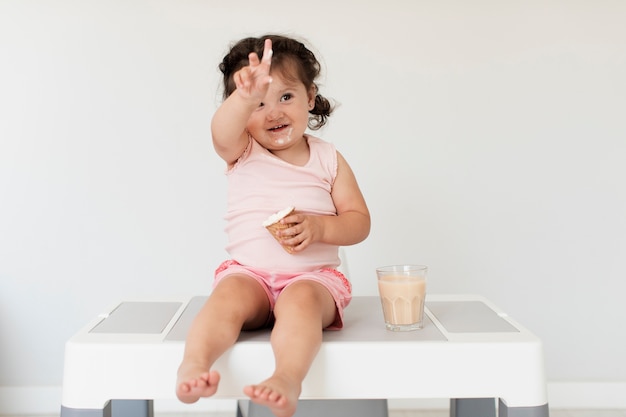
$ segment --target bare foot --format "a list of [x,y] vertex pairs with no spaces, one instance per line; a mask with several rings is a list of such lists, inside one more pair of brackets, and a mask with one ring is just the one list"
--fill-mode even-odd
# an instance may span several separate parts
[[181,402],[188,403],[193,403],[199,400],[200,397],[210,397],[216,392],[220,378],[218,371],[210,371],[205,368],[194,363],[186,363],[183,361],[179,368],[176,389],[176,395]]
[[267,406],[276,417],[292,417],[296,410],[301,388],[300,384],[292,382],[289,379],[278,376],[273,376],[260,384],[248,386],[244,387],[244,393],[249,396],[252,401],[258,404]]

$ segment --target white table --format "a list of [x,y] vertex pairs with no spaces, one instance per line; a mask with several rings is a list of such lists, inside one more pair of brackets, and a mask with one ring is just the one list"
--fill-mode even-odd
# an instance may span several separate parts
[[[427,296],[425,325],[422,330],[400,333],[386,331],[378,297],[355,297],[345,312],[344,330],[325,332],[321,348],[304,383],[296,417],[323,415],[327,417],[354,415],[361,417],[387,416],[386,399],[430,399],[445,398],[451,400],[451,417],[549,417],[542,344],[538,338],[483,297],[471,295],[431,295]],[[61,417],[67,417],[152,417],[152,399],[175,399],[175,375],[182,356],[187,329],[206,297],[194,297],[188,300],[150,301],[124,301],[107,310],[66,342]],[[243,399],[242,386],[265,379],[271,373],[274,361],[267,330],[242,333],[238,342],[221,357],[214,366],[223,375],[215,398]],[[246,410],[241,401],[236,415],[252,417],[271,416],[265,408],[251,404]]]

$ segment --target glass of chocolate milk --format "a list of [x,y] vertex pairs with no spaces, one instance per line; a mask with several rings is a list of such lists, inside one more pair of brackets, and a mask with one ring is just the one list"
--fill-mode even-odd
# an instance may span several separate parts
[[378,281],[378,285],[386,328],[392,331],[409,331],[423,328],[424,305],[426,292],[426,280],[427,266],[421,265],[391,265],[376,269]]

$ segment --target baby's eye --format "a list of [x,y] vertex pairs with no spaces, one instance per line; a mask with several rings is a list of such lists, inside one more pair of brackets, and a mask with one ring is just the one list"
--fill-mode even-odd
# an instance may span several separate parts
[[284,94],[281,98],[281,100],[282,102],[290,100],[292,98],[292,94],[288,93],[286,94]]

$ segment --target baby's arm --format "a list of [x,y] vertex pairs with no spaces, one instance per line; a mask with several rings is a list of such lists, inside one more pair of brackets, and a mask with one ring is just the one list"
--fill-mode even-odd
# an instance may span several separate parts
[[338,163],[337,175],[331,193],[337,212],[337,216],[320,216],[297,213],[281,220],[285,223],[297,223],[296,225],[281,231],[280,235],[284,237],[281,243],[292,246],[295,252],[303,251],[312,243],[317,241],[342,246],[352,245],[361,242],[368,236],[370,229],[370,214],[353,172],[348,164],[341,154],[337,151]]
[[249,58],[249,65],[236,72],[233,78],[237,89],[223,102],[214,115],[211,127],[214,147],[219,156],[226,161],[230,167],[241,155],[248,144],[248,139],[246,131],[246,126],[249,118],[253,111],[258,108],[264,97],[271,82],[270,71],[272,51],[272,43],[268,38],[265,42],[263,56],[260,62],[257,53],[250,53]]
[[341,154],[337,151],[338,163],[337,174],[331,194],[334,203],[337,210],[337,216],[326,217],[322,217],[323,223],[321,241],[342,246],[350,245],[358,243],[362,241],[369,235],[370,229],[370,216],[369,211],[354,174],[348,163]]

